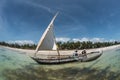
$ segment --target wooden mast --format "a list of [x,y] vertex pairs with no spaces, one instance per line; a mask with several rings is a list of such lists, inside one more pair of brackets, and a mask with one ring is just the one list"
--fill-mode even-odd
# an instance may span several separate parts
[[58,46],[54,35],[55,42],[57,47],[58,59],[60,63],[60,54]]

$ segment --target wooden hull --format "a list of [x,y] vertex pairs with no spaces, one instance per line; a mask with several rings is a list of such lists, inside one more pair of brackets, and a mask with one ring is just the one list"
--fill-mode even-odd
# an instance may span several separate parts
[[32,57],[30,57],[38,63],[41,64],[61,64],[73,62],[77,62],[79,60],[71,59],[40,59]]
[[103,53],[96,53],[98,54],[90,57],[71,57],[58,59],[42,59],[34,57],[30,57],[38,63],[41,64],[61,64],[75,62],[86,62],[93,61],[99,58],[102,54]]
[[88,58],[82,59],[82,62],[86,62],[93,61],[99,58],[102,54],[102,53],[99,54]]

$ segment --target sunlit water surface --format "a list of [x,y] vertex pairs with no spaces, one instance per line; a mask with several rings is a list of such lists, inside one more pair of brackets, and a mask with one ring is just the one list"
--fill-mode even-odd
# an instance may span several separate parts
[[108,51],[104,52],[102,56],[98,59],[94,61],[90,62],[83,62],[85,63],[78,62],[65,64],[55,65],[42,65],[38,64],[29,57],[30,56],[25,55],[25,53],[19,52],[14,51],[7,49],[1,47],[0,50],[0,80],[41,80],[39,79],[44,80],[120,80],[120,49],[115,49]]

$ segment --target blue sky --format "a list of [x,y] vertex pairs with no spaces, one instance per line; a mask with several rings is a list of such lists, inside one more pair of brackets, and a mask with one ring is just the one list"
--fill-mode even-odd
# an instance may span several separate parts
[[32,41],[36,43],[40,40],[39,39],[46,28],[50,21],[57,11],[59,11],[59,14],[56,19],[54,24],[55,26],[55,34],[57,38],[58,41],[74,40],[75,41],[85,41],[89,40],[93,41],[98,40],[96,41],[115,40],[120,40],[120,14],[120,4],[119,6],[120,1],[118,0],[0,0],[0,41],[28,41]]

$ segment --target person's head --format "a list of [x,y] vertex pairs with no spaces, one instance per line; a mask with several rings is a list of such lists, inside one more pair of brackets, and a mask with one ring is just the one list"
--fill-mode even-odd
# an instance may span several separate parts
[[83,50],[86,51],[86,49]]
[[79,52],[77,50],[74,52]]

